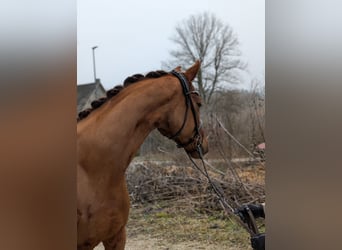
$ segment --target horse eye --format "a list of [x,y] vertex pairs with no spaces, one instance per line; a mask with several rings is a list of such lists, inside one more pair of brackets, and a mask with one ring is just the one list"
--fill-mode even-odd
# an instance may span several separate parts
[[202,105],[203,104],[199,102],[197,103],[198,107],[201,107]]

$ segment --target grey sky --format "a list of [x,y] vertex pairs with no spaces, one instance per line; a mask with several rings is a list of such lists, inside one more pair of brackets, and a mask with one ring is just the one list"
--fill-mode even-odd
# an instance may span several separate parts
[[77,6],[78,10],[77,19],[77,60],[77,84],[94,82],[91,47],[97,45],[96,54],[96,60],[97,76],[107,89],[121,83],[126,77],[135,73],[144,73],[161,68],[161,62],[170,59],[169,51],[175,47],[170,38],[174,33],[175,25],[192,15],[207,11],[212,12],[225,23],[230,24],[239,38],[240,46],[243,56],[249,65],[247,73],[244,78],[246,87],[250,78],[256,77],[263,80],[265,68],[265,5],[264,0],[180,0],[167,1],[147,0],[142,1],[134,0],[117,1],[109,0],[79,0]]

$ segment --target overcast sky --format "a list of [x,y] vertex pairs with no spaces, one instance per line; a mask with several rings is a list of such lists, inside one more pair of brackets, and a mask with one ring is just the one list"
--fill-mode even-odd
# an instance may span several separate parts
[[244,58],[249,63],[248,72],[244,77],[247,87],[250,79],[256,77],[263,80],[265,69],[265,5],[264,0],[180,0],[167,1],[147,0],[142,1],[134,0],[117,1],[109,0],[79,0],[77,6],[78,10],[77,19],[77,78],[77,84],[89,83],[94,81],[92,54],[92,46],[99,46],[95,51],[96,63],[96,73],[106,89],[121,83],[127,76],[137,73],[144,73],[161,68],[161,62],[170,59],[169,51],[176,47],[170,39],[174,32],[176,25],[191,15],[208,11],[214,14],[225,23],[230,25],[236,33],[240,42],[240,48]]

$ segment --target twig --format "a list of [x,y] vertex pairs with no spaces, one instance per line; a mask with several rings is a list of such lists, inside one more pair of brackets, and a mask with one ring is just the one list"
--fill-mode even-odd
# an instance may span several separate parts
[[243,149],[254,159],[258,161],[264,168],[266,166],[257,158],[244,146],[225,128],[222,123],[217,117],[218,116],[215,116],[216,120],[225,133],[231,138]]

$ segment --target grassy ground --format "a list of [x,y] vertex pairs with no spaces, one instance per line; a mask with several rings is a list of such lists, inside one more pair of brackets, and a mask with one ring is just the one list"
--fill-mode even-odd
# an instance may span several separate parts
[[240,226],[236,223],[219,214],[216,216],[210,216],[196,213],[188,214],[178,211],[169,211],[165,210],[159,211],[158,210],[146,212],[146,209],[140,208],[132,208],[129,221],[127,226],[128,238],[133,240],[137,238],[144,239],[158,239],[158,244],[152,249],[250,249],[249,236],[247,232]]
[[[204,213],[207,210],[197,210],[201,207],[196,208],[186,196],[181,196],[172,200],[158,200],[154,203],[134,204],[130,211],[129,221],[127,225],[127,242],[126,249],[131,250],[141,249],[148,250],[174,250],[197,249],[215,250],[219,249],[232,250],[246,250],[251,249],[250,244],[250,235],[238,224],[232,219],[227,218],[222,211],[220,212],[210,210],[210,215]],[[264,185],[265,181],[265,168],[262,166],[233,166],[242,182],[251,186],[256,185]],[[152,162],[146,164],[149,168],[156,167],[163,168],[149,174],[160,176],[170,174],[164,169],[173,169],[175,175],[177,168],[176,166],[172,167],[169,162],[165,162],[166,166],[154,166]],[[222,163],[222,170],[228,177],[232,174],[225,164]],[[160,190],[155,191],[153,187],[153,190],[148,190],[152,197],[160,195]],[[258,223],[260,227],[261,231],[265,231],[263,223],[261,219]],[[154,176],[147,176],[149,181]],[[139,173],[133,176],[141,176],[140,171]],[[219,161],[215,167],[220,167]],[[140,181],[133,185],[139,185]],[[184,170],[185,167],[180,167]],[[158,183],[165,185],[165,183]]]

